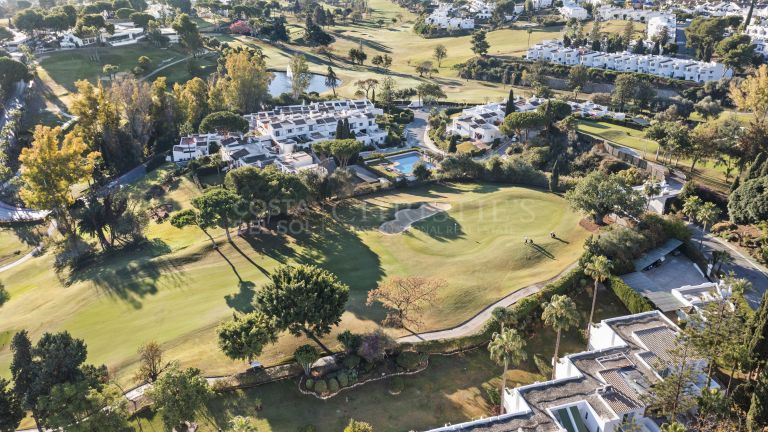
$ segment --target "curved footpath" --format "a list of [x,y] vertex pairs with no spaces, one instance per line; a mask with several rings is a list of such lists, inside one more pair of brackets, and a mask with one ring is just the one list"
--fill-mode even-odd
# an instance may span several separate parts
[[470,319],[455,327],[447,329],[427,332],[401,337],[396,340],[400,343],[414,343],[447,339],[451,339],[469,336],[479,333],[484,325],[492,316],[492,311],[497,307],[508,307],[529,296],[537,293],[548,284],[553,282],[572,270],[577,264],[576,260],[555,276],[545,281],[536,283],[525,287],[513,292],[494,303],[488,306]]

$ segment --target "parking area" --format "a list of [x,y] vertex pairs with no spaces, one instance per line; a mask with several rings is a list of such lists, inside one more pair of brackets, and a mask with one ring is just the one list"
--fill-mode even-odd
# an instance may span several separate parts
[[649,270],[635,272],[622,276],[623,280],[631,287],[654,303],[659,309],[665,312],[674,311],[683,305],[670,293],[672,289],[688,285],[698,285],[709,281],[697,269],[692,261],[683,255],[676,252],[667,255],[662,263],[654,268]]

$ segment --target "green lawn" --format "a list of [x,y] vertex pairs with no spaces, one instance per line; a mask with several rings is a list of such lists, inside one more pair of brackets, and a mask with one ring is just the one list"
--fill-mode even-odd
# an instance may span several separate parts
[[[299,393],[295,379],[286,380],[219,396],[209,406],[215,425],[206,422],[201,428],[201,432],[214,432],[219,427],[226,428],[228,419],[236,415],[255,416],[260,431],[295,431],[308,424],[314,424],[320,432],[332,432],[341,430],[351,417],[371,423],[376,431],[423,430],[441,426],[447,423],[457,423],[491,415],[490,407],[483,384],[499,388],[502,367],[490,361],[487,350],[482,347],[462,354],[451,356],[431,355],[429,368],[422,373],[404,378],[405,390],[396,396],[387,393],[387,380],[367,384],[360,388],[349,390],[334,398],[324,401]],[[555,335],[552,330],[536,325],[533,332],[526,337],[529,359],[522,366],[508,370],[507,385],[513,387],[549,379],[538,372],[533,361],[534,354],[547,359],[552,357]],[[596,307],[596,320],[629,314],[617,298],[610,291],[600,291]],[[563,334],[560,349],[562,355],[582,351],[585,347],[576,329]],[[574,296],[581,315],[582,324],[587,321],[591,302],[589,292]],[[149,423],[158,431],[162,426],[159,418],[146,412],[140,421],[145,429]],[[257,413],[253,408],[256,397],[263,402],[263,410]]]
[[[376,327],[384,311],[365,306],[366,293],[385,277],[396,275],[418,275],[445,279],[447,283],[434,307],[424,313],[425,331],[458,324],[497,299],[519,288],[554,276],[578,257],[586,232],[577,226],[579,218],[557,195],[523,188],[468,184],[411,189],[354,200],[332,211],[311,214],[297,234],[263,235],[247,240],[237,238],[235,246],[222,244],[221,255],[213,250],[203,234],[196,227],[177,230],[168,224],[150,224],[149,237],[154,239],[151,247],[120,255],[72,275],[53,273],[53,255],[36,258],[4,274],[3,281],[13,297],[4,307],[0,333],[27,328],[35,338],[45,331],[68,330],[88,343],[90,363],[105,363],[125,380],[135,363],[137,346],[154,339],[166,348],[168,357],[202,368],[208,374],[225,373],[241,369],[244,365],[227,360],[216,347],[215,326],[235,311],[247,308],[255,290],[266,281],[265,273],[286,262],[315,263],[334,272],[351,287],[351,298],[341,326],[359,331]],[[401,235],[385,236],[375,229],[393,214],[395,204],[446,201],[454,207],[446,213],[417,223],[412,230]],[[196,192],[195,186],[185,179],[152,204],[169,202],[177,209],[186,207]],[[266,351],[261,360],[270,363],[287,358],[303,340],[287,335]],[[10,358],[7,348],[0,350],[0,374],[7,375]],[[163,171],[154,173],[133,193],[140,198],[148,184],[161,177]],[[524,236],[534,238],[541,250],[522,245]],[[549,231],[555,231],[565,242],[549,239]],[[335,346],[335,334],[326,339]],[[221,232],[214,232],[222,242]]]
[[[102,70],[104,65],[111,64],[119,67],[119,71],[129,73],[137,65],[137,61],[140,56],[147,56],[152,60],[152,69],[162,66],[164,60],[168,60],[166,63],[185,58],[186,54],[175,48],[163,49],[147,43],[140,43],[121,47],[104,47],[98,48],[98,60],[95,59],[96,51],[92,48],[62,51],[45,55],[40,62],[41,67],[45,70],[52,81],[70,91],[74,90],[74,81],[86,79],[94,83],[103,75]],[[186,64],[181,65],[186,69]],[[182,76],[176,79],[181,80]]]
[[[636,150],[639,156],[652,161],[665,162],[655,156],[659,146],[656,141],[644,138],[644,131],[599,121],[581,119],[578,125],[578,130],[609,142]],[[705,184],[718,190],[727,191],[729,187],[729,183],[725,181],[724,167],[715,165],[714,161],[699,161],[696,166],[696,171],[693,176],[694,180]],[[677,168],[688,174],[691,161],[683,158],[677,161]]]
[[39,239],[36,233],[37,228],[34,225],[30,226],[23,226],[15,229],[7,228],[0,229],[0,267],[10,263],[30,252],[37,243]]

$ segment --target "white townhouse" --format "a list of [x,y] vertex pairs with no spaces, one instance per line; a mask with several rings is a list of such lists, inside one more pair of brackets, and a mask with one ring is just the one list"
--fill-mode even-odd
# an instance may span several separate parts
[[692,81],[700,83],[732,77],[733,71],[721,63],[713,62],[706,62],[662,56],[599,52],[583,49],[577,49],[578,61],[575,61],[571,52],[567,52],[560,41],[544,41],[528,49],[526,58],[533,61],[541,60],[553,63],[567,65],[582,64],[591,68],[607,69],[623,72],[632,72],[648,74],[663,77]]
[[583,7],[572,1],[567,0],[563,2],[563,5],[558,10],[560,14],[567,20],[572,18],[578,20],[586,20],[589,16],[588,11]]
[[[505,117],[506,102],[496,102],[464,109],[459,116],[455,117],[447,130],[448,135],[457,135],[465,139],[486,144],[490,144],[497,139],[501,139],[504,135],[500,130],[500,126]],[[594,103],[590,101],[582,102],[567,101],[573,113],[577,113],[585,117],[601,117],[608,116],[622,120],[626,116],[622,113],[609,112],[608,107]],[[516,96],[515,103],[515,112],[521,112],[534,111],[549,100],[534,96],[528,99]]]
[[180,138],[180,141],[178,145],[173,146],[170,156],[170,160],[177,163],[183,163],[201,157],[208,156],[212,144],[220,142],[221,138],[218,134],[212,133],[207,134],[195,134]]
[[474,29],[475,25],[475,20],[472,18],[465,15],[464,11],[453,7],[451,4],[445,3],[439,3],[436,9],[429,15],[425,18],[424,22],[427,24],[438,28],[450,30],[468,29]]
[[757,22],[759,20],[753,20],[751,24],[745,28],[744,33],[750,37],[755,47],[755,51],[765,58],[768,58],[768,22],[764,19]]
[[325,170],[325,168],[319,166],[311,155],[303,151],[287,154],[279,155],[275,161],[275,165],[282,171],[288,173],[293,173],[293,174],[308,170]]
[[472,0],[467,7],[470,14],[476,19],[485,20],[490,19],[492,15],[496,8],[496,4],[482,0]]
[[62,49],[71,49],[78,48],[90,45],[96,43],[98,38],[94,36],[90,37],[85,37],[81,38],[75,35],[71,32],[65,32],[59,40],[59,44]]
[[[502,398],[506,414],[434,429],[430,432],[464,431],[483,432],[499,431],[550,432],[618,432],[623,424],[634,423],[633,429],[645,432],[660,432],[659,425],[647,416],[647,397],[654,384],[664,380],[670,369],[680,367],[672,353],[678,344],[677,337],[681,329],[661,312],[653,311],[603,320],[591,328],[587,351],[568,355],[556,360],[554,379],[505,390]],[[694,372],[696,384],[691,390],[699,395],[707,385],[706,360],[693,358],[688,365]],[[717,383],[709,382],[711,388],[719,388]]]
[[748,8],[743,8],[736,3],[732,2],[720,2],[718,3],[706,3],[698,5],[694,8],[694,12],[700,14],[717,17],[732,16],[746,16]]
[[131,24],[127,24],[116,24],[113,33],[102,32],[100,37],[102,42],[114,47],[134,44],[144,37],[144,29],[141,27],[136,27]]
[[677,29],[676,18],[675,14],[660,14],[658,15],[652,16],[647,20],[646,33],[646,40],[651,41],[653,40],[655,36],[659,35],[666,29],[669,43],[675,43],[676,39],[676,33]]
[[307,105],[280,106],[270,110],[244,116],[248,120],[252,135],[270,137],[279,150],[279,154],[289,154],[297,150],[309,148],[312,143],[335,138],[337,125],[340,120],[348,121],[351,130],[355,135],[355,139],[366,145],[374,145],[383,144],[387,136],[387,132],[379,128],[376,122],[376,116],[383,114],[383,110],[375,107],[369,100],[342,100],[322,102],[317,102]]
[[246,166],[254,166],[262,168],[273,163],[278,156],[278,152],[277,148],[273,146],[272,139],[268,136],[249,136],[243,137],[231,136],[222,139],[219,143],[219,152],[223,162],[227,163],[227,169],[231,169]]

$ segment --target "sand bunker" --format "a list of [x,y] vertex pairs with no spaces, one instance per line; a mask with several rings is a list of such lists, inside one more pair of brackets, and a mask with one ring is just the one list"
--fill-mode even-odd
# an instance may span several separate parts
[[395,218],[382,224],[379,229],[382,233],[389,234],[398,234],[407,230],[413,223],[450,209],[452,205],[445,203],[430,203],[423,204],[419,207],[414,209],[406,209],[400,210],[395,213]]

